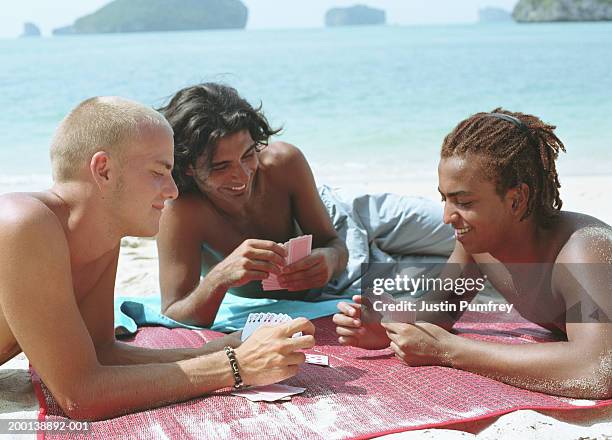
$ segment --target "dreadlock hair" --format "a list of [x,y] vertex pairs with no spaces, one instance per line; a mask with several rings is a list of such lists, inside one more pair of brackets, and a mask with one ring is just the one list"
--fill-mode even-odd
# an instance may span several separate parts
[[261,145],[267,145],[270,137],[280,132],[282,129],[272,129],[261,111],[261,106],[254,108],[231,87],[215,83],[203,83],[184,88],[176,93],[167,104],[157,110],[169,121],[174,133],[174,153],[175,165],[172,173],[180,194],[199,191],[194,179],[186,173],[190,166],[195,168],[198,158],[204,154],[205,166],[210,168],[217,144],[221,138],[247,129],[253,141]]
[[503,197],[509,189],[524,183],[530,188],[526,211],[522,217],[521,221],[533,214],[537,224],[543,227],[548,227],[557,219],[562,203],[559,193],[560,185],[555,163],[560,150],[566,152],[565,147],[553,132],[556,127],[545,123],[535,116],[521,113],[514,113],[498,108],[489,113],[478,113],[461,122],[457,126],[444,140],[441,151],[441,157],[474,155],[483,161],[483,170],[487,178],[495,183],[497,193]]

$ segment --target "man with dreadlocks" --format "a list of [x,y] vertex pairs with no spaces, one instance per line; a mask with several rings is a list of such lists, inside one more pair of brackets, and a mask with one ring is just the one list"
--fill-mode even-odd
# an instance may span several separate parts
[[[612,227],[590,216],[561,210],[560,185],[555,163],[559,152],[566,149],[554,133],[555,127],[544,123],[535,116],[496,109],[490,113],[478,113],[461,122],[444,140],[438,169],[440,194],[444,203],[444,221],[454,227],[457,246],[448,261],[471,269],[470,276],[487,278],[523,317],[560,334],[562,341],[553,343],[510,345],[473,340],[456,336],[448,331],[462,313],[418,312],[416,324],[375,322],[366,299],[356,295],[353,304],[339,303],[340,313],[334,316],[340,343],[370,349],[391,348],[400,359],[411,365],[439,365],[463,369],[532,390],[578,398],[604,399],[612,397],[612,329],[610,322],[612,274]],[[433,292],[426,296],[428,301],[459,301],[454,293]],[[460,297],[462,301],[471,300],[476,293]]]

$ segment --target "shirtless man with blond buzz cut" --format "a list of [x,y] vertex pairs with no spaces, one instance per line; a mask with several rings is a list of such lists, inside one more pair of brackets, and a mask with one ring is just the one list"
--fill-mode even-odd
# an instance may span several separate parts
[[[177,198],[177,188],[171,176],[173,165],[173,132],[165,119],[158,112],[137,103],[116,97],[97,97],[82,102],[63,121],[56,132],[51,149],[54,183],[51,189],[37,193],[12,193],[0,197],[0,365],[23,351],[66,414],[71,418],[93,420],[112,417],[123,413],[196,397],[215,390],[232,386],[236,382],[225,347],[233,347],[239,373],[245,385],[263,385],[278,382],[296,374],[305,357],[300,350],[314,346],[314,327],[307,319],[299,318],[282,326],[260,328],[242,345],[237,333],[210,342],[199,348],[159,350],[135,347],[116,341],[114,333],[113,294],[121,238],[125,236],[155,236],[165,201]],[[292,338],[293,334],[301,331],[304,336]]]

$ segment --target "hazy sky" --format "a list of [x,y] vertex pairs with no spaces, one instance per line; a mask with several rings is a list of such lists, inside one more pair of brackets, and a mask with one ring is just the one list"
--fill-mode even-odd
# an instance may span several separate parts
[[[348,6],[358,3],[385,9],[387,13],[387,22],[394,24],[463,23],[476,21],[478,8],[486,6],[497,6],[511,10],[518,0],[243,0],[250,10],[247,28],[317,27],[322,26],[325,10],[335,6]],[[0,38],[14,37],[20,34],[25,21],[32,21],[40,27],[44,35],[49,35],[53,28],[71,24],[78,17],[93,12],[110,1],[107,0],[19,0],[17,1],[3,2],[0,18]]]

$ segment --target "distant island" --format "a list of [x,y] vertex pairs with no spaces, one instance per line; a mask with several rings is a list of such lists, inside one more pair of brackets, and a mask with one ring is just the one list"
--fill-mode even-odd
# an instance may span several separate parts
[[612,0],[520,0],[513,10],[513,18],[518,22],[553,22],[576,21],[601,21],[612,20]]
[[246,26],[248,15],[248,8],[239,0],[114,0],[93,13],[78,19],[71,25],[53,30],[54,35],[141,32],[218,29],[242,29]]
[[325,18],[325,26],[330,27],[356,25],[382,25],[386,23],[386,12],[383,10],[373,8],[363,5],[355,5],[355,6],[344,8],[333,8],[327,11]]
[[26,22],[25,24],[24,22],[23,33],[19,36],[22,37],[39,37],[41,36],[41,32],[37,25],[34,25],[36,24],[30,22]]
[[501,8],[491,7],[480,8],[478,13],[479,17],[479,22],[482,23],[505,22],[512,21],[512,13],[509,11]]

